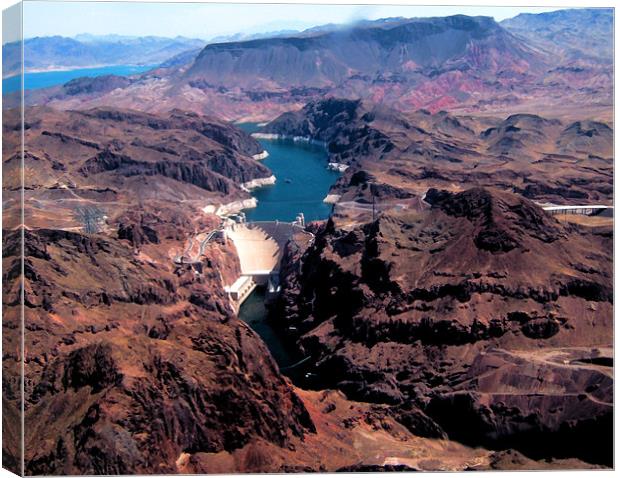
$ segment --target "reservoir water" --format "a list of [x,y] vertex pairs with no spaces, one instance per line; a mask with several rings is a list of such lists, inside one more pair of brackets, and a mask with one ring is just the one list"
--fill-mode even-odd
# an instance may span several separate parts
[[[307,221],[328,219],[332,206],[323,202],[331,186],[339,178],[339,173],[327,169],[327,153],[323,147],[317,145],[289,140],[269,140],[258,140],[269,155],[263,162],[277,176],[275,185],[262,187],[251,192],[258,200],[258,207],[245,211],[248,221],[272,220],[293,221],[299,212],[303,212]],[[295,351],[289,339],[271,324],[264,301],[266,292],[262,289],[256,289],[239,309],[239,317],[256,331],[267,345],[283,373],[289,376],[297,383],[303,379],[304,367],[298,366],[288,368],[303,359]],[[257,131],[258,125],[251,123],[236,125],[250,133]]]
[[[248,221],[270,220],[293,221],[300,212],[304,213],[306,222],[325,219],[329,216],[332,206],[323,202],[332,184],[338,179],[339,173],[327,169],[327,154],[324,147],[318,145],[290,140],[271,140],[259,139],[260,143],[270,155],[261,162],[272,171],[276,178],[276,183],[271,186],[267,186],[254,190],[251,194],[258,199],[258,207],[245,211]],[[255,132],[259,127],[253,123],[246,123],[237,125],[247,132]]]
[[[129,76],[147,71],[155,67],[157,65],[145,65],[141,66],[129,65],[116,65],[114,66],[109,66],[89,68],[84,68],[60,71],[50,71],[25,73],[24,77],[25,89],[28,90],[44,88],[64,84],[73,79],[81,77],[93,77],[107,75]],[[8,77],[3,79],[2,84],[3,95],[20,90],[20,75]]]

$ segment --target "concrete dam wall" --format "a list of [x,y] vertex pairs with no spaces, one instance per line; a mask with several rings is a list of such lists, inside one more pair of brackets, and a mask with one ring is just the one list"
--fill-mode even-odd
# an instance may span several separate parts
[[236,248],[240,263],[241,275],[240,279],[247,278],[242,280],[238,280],[227,289],[237,308],[248,297],[257,285],[267,285],[271,288],[278,279],[280,264],[286,243],[296,234],[303,234],[311,238],[312,234],[305,231],[301,225],[286,222],[272,221],[260,221],[248,223],[234,223],[228,226],[224,230],[225,237],[233,241]]

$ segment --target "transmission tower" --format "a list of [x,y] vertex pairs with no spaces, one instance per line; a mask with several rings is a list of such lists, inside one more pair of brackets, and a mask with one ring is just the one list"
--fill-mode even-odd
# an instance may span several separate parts
[[74,214],[75,219],[82,224],[83,231],[87,234],[94,234],[100,232],[105,220],[105,215],[104,211],[95,206],[80,206],[75,209]]

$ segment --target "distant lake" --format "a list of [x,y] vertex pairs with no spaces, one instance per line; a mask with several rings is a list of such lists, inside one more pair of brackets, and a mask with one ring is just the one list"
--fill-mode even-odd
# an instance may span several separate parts
[[[143,66],[127,65],[117,65],[115,66],[110,66],[91,68],[84,68],[62,71],[54,71],[25,73],[24,77],[25,89],[39,89],[64,84],[73,79],[81,77],[93,77],[105,75],[109,75],[128,76],[136,74],[155,68],[158,65],[147,65]],[[20,90],[20,75],[10,76],[2,80],[3,95]]]
[[[299,212],[303,212],[307,221],[327,219],[332,208],[332,204],[327,204],[322,201],[341,174],[327,169],[327,152],[324,147],[290,140],[272,140],[260,139],[258,140],[269,155],[262,163],[270,169],[276,177],[276,184],[255,189],[251,193],[258,201],[258,207],[244,211],[249,221],[275,220],[286,221],[293,221]],[[253,123],[237,124],[237,126],[249,133],[255,132],[259,128]]]

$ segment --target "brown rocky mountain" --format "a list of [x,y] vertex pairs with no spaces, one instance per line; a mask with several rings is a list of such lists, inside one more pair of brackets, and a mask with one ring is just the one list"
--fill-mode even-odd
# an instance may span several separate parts
[[[279,374],[265,346],[246,325],[235,319],[221,285],[222,264],[234,263],[234,253],[223,247],[213,247],[209,254],[213,265],[198,277],[189,267],[173,270],[168,259],[153,257],[147,261],[136,258],[130,245],[124,241],[56,230],[43,229],[26,233],[25,286],[26,318],[26,474],[91,474],[162,473],[179,472],[178,461],[185,453],[212,453],[237,448],[258,437],[280,446],[287,446],[293,436],[300,437],[315,430],[304,405]],[[13,248],[19,234],[6,234],[6,248]],[[10,273],[4,281],[10,285]]]
[[[450,441],[438,426],[416,409],[405,415],[387,403],[353,402],[337,391],[316,392],[295,388],[280,372],[261,339],[235,315],[223,288],[237,277],[239,265],[233,245],[220,240],[211,242],[196,265],[174,263],[173,259],[194,232],[214,229],[219,219],[197,209],[215,196],[234,199],[242,175],[263,171],[249,156],[256,151],[256,142],[236,129],[213,120],[179,112],[158,116],[117,109],[64,112],[31,108],[26,114],[28,144],[26,162],[30,175],[26,192],[26,229],[24,234],[25,472],[31,474],[211,473],[237,471],[303,471],[433,469],[461,470],[494,468],[508,461],[513,468],[590,466],[577,459],[536,463],[514,451],[511,456]],[[16,223],[5,222],[3,249],[3,356],[4,466],[19,470],[18,427],[20,400],[19,362],[20,326],[20,265],[21,235]],[[157,166],[163,160],[185,172],[185,164],[196,164],[204,173],[197,178],[213,176],[236,187],[230,192],[209,190],[192,175],[175,176]],[[72,211],[78,206],[100,207],[107,215],[101,231],[86,233]],[[4,159],[6,200],[14,193],[15,153],[9,140]],[[158,195],[149,195],[127,180],[136,177],[148,182]],[[5,130],[10,140],[14,125],[6,115]],[[184,199],[200,189],[203,201]],[[216,168],[222,155],[229,169]],[[5,201],[5,214],[10,214],[13,206]]]
[[331,99],[310,103],[299,111],[284,114],[263,128],[266,134],[305,137],[326,143],[330,161],[349,166],[330,193],[338,200],[329,222],[313,226],[318,238],[308,250],[290,249],[285,259],[284,293],[272,318],[297,341],[300,352],[314,359],[315,388],[338,388],[354,399],[391,404],[392,413],[419,433],[447,437],[474,446],[516,448],[531,458],[578,457],[590,463],[611,464],[612,357],[612,222],[598,228],[559,222],[531,201],[571,204],[611,203],[612,196],[612,131],[608,124],[588,121],[567,122],[527,114],[513,115],[503,120],[421,111],[405,114],[359,101]]
[[[282,117],[265,130],[304,134],[327,142],[331,158],[351,165],[335,189],[346,199],[364,200],[372,176],[383,199],[418,197],[414,210],[385,212],[377,221],[359,221],[338,210],[326,226],[318,226],[315,244],[303,254],[289,252],[285,265],[280,325],[299,327],[299,347],[313,356],[321,381],[313,385],[345,392],[299,390],[283,377],[259,337],[236,317],[222,288],[239,274],[233,244],[213,241],[195,266],[173,262],[191,234],[216,227],[218,219],[199,210],[207,204],[248,198],[239,183],[271,173],[251,157],[262,149],[252,137],[216,119],[175,110],[163,116],[113,108],[73,111],[33,108],[26,110],[25,346],[26,472],[34,474],[262,471],[528,468],[609,465],[608,452],[603,446],[576,449],[582,438],[607,437],[610,412],[610,231],[559,225],[528,201],[506,193],[478,189],[458,194],[431,190],[420,203],[417,189],[435,183],[432,174],[405,188],[392,182],[393,152],[406,142],[417,146],[401,157],[399,175],[441,155],[422,156],[420,144],[402,133],[420,135],[429,151],[440,151],[448,159],[471,141],[490,150],[507,136],[525,145],[550,144],[585,161],[584,148],[607,159],[609,143],[606,125],[581,122],[567,127],[557,121],[531,117],[501,121],[417,113],[417,124],[398,113],[356,102],[331,100]],[[19,330],[19,231],[11,221],[4,223],[4,331]],[[18,335],[4,333],[4,428],[10,430],[19,408]],[[16,208],[17,139],[12,137],[19,120],[5,114],[5,214]],[[99,232],[86,234],[74,210],[87,205],[101,208],[107,216]],[[579,436],[562,449],[527,447],[532,432],[553,438]],[[466,417],[471,434],[464,437],[451,423],[451,409]],[[16,468],[18,452],[7,439],[4,464]],[[556,135],[541,143],[533,131]]]
[[537,14],[524,13],[502,21],[500,24],[509,31],[517,35],[524,37],[541,48],[548,50],[567,59],[579,59],[584,57],[605,62],[612,62],[613,47],[613,11],[605,8],[575,9],[561,10]]
[[612,405],[613,401],[612,356],[613,305],[611,229],[589,230],[560,223],[529,201],[510,193],[477,188],[458,193],[430,189],[426,197],[431,206],[420,211],[384,212],[375,221],[352,227],[333,217],[319,230],[314,244],[305,251],[289,251],[283,281],[284,292],[274,318],[284,330],[296,329],[299,349],[314,359],[315,388],[338,388],[352,399],[388,404],[399,421],[424,436],[444,436],[474,446],[517,449],[534,459],[572,457],[609,466],[612,462]]
[[[147,201],[163,203],[180,202],[197,211],[209,204],[224,204],[250,198],[249,194],[241,188],[241,184],[257,178],[269,177],[271,172],[251,156],[263,151],[258,142],[242,131],[219,120],[177,110],[158,116],[135,111],[106,108],[81,111],[60,111],[44,107],[27,109],[25,113],[25,133],[26,223],[42,227],[72,224],[73,209],[85,201],[95,201],[111,216],[121,209]],[[9,140],[4,152],[5,188],[16,190],[20,183],[19,140],[12,144]],[[8,113],[4,123],[5,134],[19,127],[19,118]],[[17,197],[11,205],[19,207]]]
[[504,119],[454,116],[444,112],[433,114],[424,110],[406,114],[366,102],[331,98],[309,103],[301,110],[283,114],[263,128],[264,133],[288,136],[302,136],[327,143],[330,161],[351,166],[330,192],[342,195],[342,201],[355,200],[370,202],[369,182],[377,182],[376,193],[381,200],[422,196],[429,187],[457,190],[477,186],[491,186],[517,193],[540,202],[554,202],[558,204],[610,203],[613,191],[613,132],[608,124],[594,121],[562,121],[529,114],[512,115]]
[[475,66],[481,74],[496,74],[500,71],[539,67],[542,62],[536,52],[514,38],[489,17],[470,17],[459,15],[447,17],[422,19],[394,19],[363,23],[346,28],[308,33],[289,37],[207,45],[184,75],[218,86],[238,85],[254,89],[277,86],[333,87],[370,75],[370,80],[378,81],[385,74],[384,81],[402,83],[407,76],[438,74],[444,69],[468,70]]
[[[218,218],[199,213],[206,203],[227,202],[250,196],[239,187],[242,182],[271,173],[251,157],[262,150],[257,142],[240,130],[214,119],[177,111],[161,116],[108,108],[78,112],[61,112],[46,108],[26,110],[24,284],[26,474],[77,474],[168,473],[184,471],[186,455],[238,449],[257,439],[285,447],[315,429],[302,401],[280,374],[264,345],[250,329],[236,318],[222,286],[238,277],[238,261],[231,245],[213,243],[199,271],[172,261],[192,232],[217,227]],[[10,220],[4,221],[3,266],[4,430],[10,430],[20,407],[18,364],[20,331],[20,232],[18,227],[19,181],[19,141],[11,131],[18,131],[19,115],[4,111],[4,213]],[[100,208],[105,215],[100,229],[87,234],[76,212],[80,207]],[[6,435],[3,463],[13,469],[19,468],[19,450]]]

